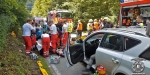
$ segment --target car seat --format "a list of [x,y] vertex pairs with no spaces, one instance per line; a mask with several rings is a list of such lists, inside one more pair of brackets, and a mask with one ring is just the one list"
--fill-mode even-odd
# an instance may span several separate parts
[[117,45],[117,39],[119,39],[115,36],[111,36],[110,38],[109,36],[109,47],[108,45],[109,49],[115,49],[116,51]]

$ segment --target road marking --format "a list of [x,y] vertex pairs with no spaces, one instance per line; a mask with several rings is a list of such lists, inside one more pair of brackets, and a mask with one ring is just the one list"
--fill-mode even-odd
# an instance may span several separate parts
[[[61,75],[61,74],[54,64],[50,64],[50,66],[54,71],[56,75]],[[49,58],[47,58],[48,62],[50,62]]]
[[51,64],[51,66],[54,70],[56,74],[57,75],[61,75],[61,74],[54,64]]

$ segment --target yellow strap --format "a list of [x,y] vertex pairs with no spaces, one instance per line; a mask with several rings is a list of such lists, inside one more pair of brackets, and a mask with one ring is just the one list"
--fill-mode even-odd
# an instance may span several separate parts
[[43,66],[41,63],[41,61],[37,61],[37,63],[39,67]]
[[44,69],[40,67],[40,69],[43,75],[48,75],[48,74],[45,69]]

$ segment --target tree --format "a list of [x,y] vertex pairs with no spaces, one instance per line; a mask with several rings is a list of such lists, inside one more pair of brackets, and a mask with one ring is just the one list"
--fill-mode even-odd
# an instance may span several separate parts
[[49,10],[51,6],[50,5],[52,2],[52,0],[35,0],[33,7],[31,11],[32,16],[41,16],[46,17],[47,13]]
[[0,43],[0,51],[2,50],[3,46],[4,46],[6,41],[6,37],[8,33],[8,32],[13,31],[15,31],[16,34],[18,30],[21,25],[23,25],[23,24],[28,16],[29,16],[29,13],[25,6],[27,0],[0,0],[0,11],[1,9],[0,14],[0,33],[1,31],[0,37],[1,35],[0,40],[1,38]]
[[[41,1],[43,1],[47,2],[44,0],[35,0],[38,2],[35,2],[34,6],[32,10],[34,10],[30,13],[32,13],[32,15],[37,16],[44,16],[44,18],[47,14],[47,12],[45,16],[45,12],[47,11],[57,9],[65,9],[70,10],[72,11],[74,16],[73,19],[74,17],[74,22],[77,22],[78,19],[80,19],[85,23],[84,26],[86,26],[86,24],[89,18],[90,19],[99,19],[104,16],[117,16],[119,11],[119,7],[120,1],[118,0],[48,0],[51,2],[47,4],[49,5],[42,5],[45,4]],[[48,6],[48,8],[43,8],[41,7],[46,7],[44,6]],[[37,3],[40,2],[40,5]],[[34,12],[36,14],[33,14]],[[86,27],[82,27],[85,28],[86,28]],[[76,23],[75,25],[77,25]]]
[[[90,19],[99,19],[104,16],[115,16],[113,15],[117,16],[118,14],[120,1],[116,0],[72,0],[68,2],[65,2],[62,4],[62,8],[66,8],[66,7],[74,13],[74,20],[77,22],[78,19],[82,19],[83,23],[84,21],[84,26],[86,26],[86,24],[89,18]],[[82,27],[85,28],[86,28],[86,27]]]

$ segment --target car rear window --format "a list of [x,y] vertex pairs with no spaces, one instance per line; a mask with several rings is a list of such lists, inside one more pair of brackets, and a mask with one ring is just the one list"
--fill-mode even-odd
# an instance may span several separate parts
[[138,57],[143,58],[147,60],[150,60],[150,47],[148,48]]
[[127,50],[139,44],[140,42],[140,40],[138,40],[128,37],[124,37],[124,50]]

